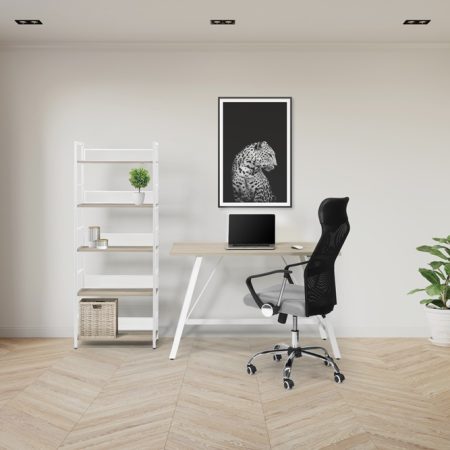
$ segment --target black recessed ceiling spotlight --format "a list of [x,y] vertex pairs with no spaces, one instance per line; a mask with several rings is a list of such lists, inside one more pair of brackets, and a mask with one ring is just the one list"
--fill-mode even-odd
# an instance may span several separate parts
[[41,25],[43,24],[41,20],[37,19],[16,19],[15,22],[19,25]]
[[235,25],[235,22],[237,22],[233,19],[211,19],[210,22],[211,25]]
[[429,19],[408,19],[403,22],[403,25],[427,25],[432,21]]

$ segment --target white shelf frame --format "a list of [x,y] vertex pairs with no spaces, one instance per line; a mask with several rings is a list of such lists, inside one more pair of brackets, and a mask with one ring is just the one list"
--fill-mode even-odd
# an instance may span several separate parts
[[[119,333],[117,341],[133,341],[133,331],[137,342],[152,341],[152,347],[156,348],[159,335],[159,144],[153,141],[151,149],[105,149],[87,148],[82,142],[74,141],[74,199],[73,203],[74,223],[74,248],[75,292],[73,304],[74,329],[73,336],[73,348],[78,348],[79,340],[79,302],[82,297],[103,297],[114,296],[119,297],[132,296],[142,296],[152,298],[152,317],[119,317]],[[83,211],[86,207],[90,208],[103,207],[125,207],[142,208],[152,212],[152,233],[102,233],[102,237],[108,238],[110,246],[107,250],[94,249],[87,246],[87,227],[83,220]],[[133,204],[132,191],[91,191],[85,189],[85,167],[90,164],[151,164],[151,190],[146,191],[146,201],[141,207]],[[115,252],[152,252],[153,258],[151,271],[146,275],[99,275],[87,274],[85,270],[85,258],[88,253]]]

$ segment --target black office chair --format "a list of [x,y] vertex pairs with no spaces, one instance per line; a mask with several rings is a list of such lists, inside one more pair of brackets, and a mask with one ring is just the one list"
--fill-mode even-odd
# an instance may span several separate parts
[[[246,283],[251,293],[243,299],[247,305],[260,308],[264,316],[278,315],[279,323],[285,323],[288,315],[293,315],[292,342],[290,346],[282,344],[277,345],[272,349],[256,353],[248,362],[247,367],[248,374],[256,373],[256,368],[252,363],[255,357],[266,354],[273,354],[274,361],[281,361],[283,353],[287,354],[287,360],[283,372],[283,384],[286,389],[290,389],[295,385],[291,377],[291,370],[294,359],[306,355],[322,359],[326,366],[331,366],[334,370],[334,378],[337,383],[343,382],[345,378],[325,348],[321,347],[301,347],[298,342],[299,336],[297,318],[320,315],[324,317],[333,310],[336,303],[336,296],[334,264],[350,230],[346,209],[350,198],[328,198],[323,200],[319,208],[319,218],[322,228],[322,234],[317,245],[308,261],[288,265],[282,270],[277,270],[248,277]],[[252,284],[253,279],[267,276],[278,273],[283,273],[283,282],[257,293]],[[291,275],[291,267],[305,265],[304,272],[304,286],[294,284]],[[315,354],[312,350],[320,351],[324,354]]]

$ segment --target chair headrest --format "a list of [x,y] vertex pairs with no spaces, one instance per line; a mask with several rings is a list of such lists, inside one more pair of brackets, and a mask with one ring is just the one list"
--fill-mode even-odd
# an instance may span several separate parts
[[319,220],[322,225],[337,226],[348,221],[346,209],[349,201],[349,197],[345,197],[343,198],[327,198],[323,200],[319,207]]

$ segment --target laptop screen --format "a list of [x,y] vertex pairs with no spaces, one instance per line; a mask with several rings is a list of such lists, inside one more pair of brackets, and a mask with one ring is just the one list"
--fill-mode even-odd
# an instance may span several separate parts
[[228,244],[231,245],[247,246],[258,245],[271,245],[275,244],[275,214],[229,214],[229,225]]

